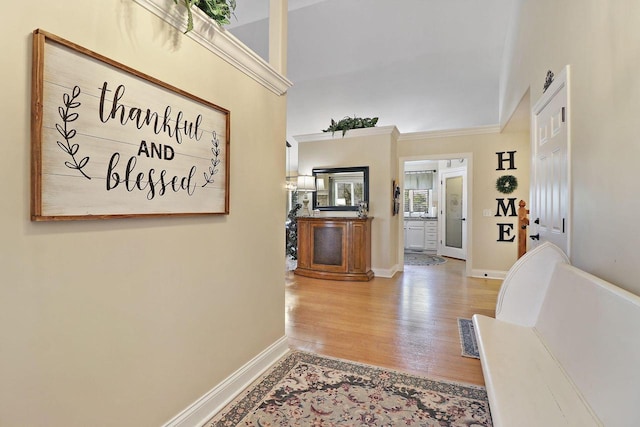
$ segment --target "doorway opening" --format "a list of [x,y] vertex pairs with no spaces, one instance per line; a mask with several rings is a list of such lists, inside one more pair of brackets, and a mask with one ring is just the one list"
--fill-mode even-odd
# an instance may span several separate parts
[[[439,258],[446,257],[469,261],[471,257],[470,243],[471,227],[471,191],[468,177],[471,176],[472,153],[454,153],[443,155],[429,155],[400,159],[400,171],[399,184],[401,191],[402,202],[400,212],[402,219],[400,223],[399,265],[424,265],[419,262],[420,256]],[[427,260],[425,265],[436,264],[435,260]],[[466,267],[468,276],[471,263],[467,262]]]

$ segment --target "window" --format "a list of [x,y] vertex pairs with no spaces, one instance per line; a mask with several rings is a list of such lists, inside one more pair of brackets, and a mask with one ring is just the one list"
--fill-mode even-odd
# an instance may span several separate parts
[[430,204],[429,195],[429,190],[405,190],[404,195],[404,212],[409,214],[414,213],[427,213]]
[[430,192],[433,187],[434,171],[430,170],[424,170],[420,171],[411,171],[405,172],[404,208],[405,216],[411,216],[414,214],[425,214],[429,212],[429,208],[431,204],[430,197]]

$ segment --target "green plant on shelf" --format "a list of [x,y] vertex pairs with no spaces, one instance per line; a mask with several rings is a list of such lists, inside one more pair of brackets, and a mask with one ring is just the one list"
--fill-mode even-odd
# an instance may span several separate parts
[[173,0],[176,5],[180,3],[186,7],[187,11],[187,28],[185,32],[186,33],[193,30],[193,21],[192,8],[193,6],[197,7],[201,10],[214,21],[221,26],[229,24],[236,7],[236,0]]
[[342,131],[342,136],[344,136],[348,130],[362,128],[375,127],[378,121],[378,117],[370,118],[361,118],[354,116],[353,118],[348,116],[337,122],[333,119],[331,119],[331,125],[326,129],[322,132],[332,132],[332,134],[338,131]]

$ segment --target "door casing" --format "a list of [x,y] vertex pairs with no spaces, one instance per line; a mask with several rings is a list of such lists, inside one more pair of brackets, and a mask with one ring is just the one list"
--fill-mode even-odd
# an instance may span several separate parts
[[[402,192],[404,191],[404,180],[405,162],[411,161],[465,159],[467,166],[467,177],[473,176],[473,153],[469,152],[461,152],[459,153],[451,153],[432,155],[421,155],[402,157],[399,158],[398,175],[398,184]],[[471,277],[473,274],[473,265],[472,261],[473,255],[473,232],[473,222],[472,215],[468,215],[466,222],[467,231],[466,240],[467,247],[466,256],[465,275]],[[399,241],[397,258],[398,262],[397,271],[403,271],[404,267],[404,222],[403,213],[401,212],[394,218],[397,218],[398,236]],[[467,179],[467,212],[473,212],[473,180]]]

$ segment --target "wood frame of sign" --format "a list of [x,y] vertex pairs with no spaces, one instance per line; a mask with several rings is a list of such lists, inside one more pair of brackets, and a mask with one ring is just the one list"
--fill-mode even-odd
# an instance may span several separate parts
[[175,216],[229,214],[229,198],[230,111],[85,48],[37,28],[33,34],[31,153],[31,220],[36,221],[102,219],[147,216]]

